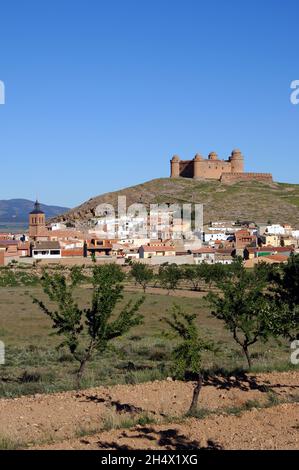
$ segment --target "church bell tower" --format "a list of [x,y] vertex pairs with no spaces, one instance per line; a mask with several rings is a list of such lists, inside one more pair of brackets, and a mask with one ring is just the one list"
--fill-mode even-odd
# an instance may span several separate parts
[[39,236],[43,236],[45,232],[46,227],[46,223],[45,214],[41,209],[40,204],[37,199],[34,205],[34,209],[30,212],[29,217],[29,236],[31,239],[36,240]]

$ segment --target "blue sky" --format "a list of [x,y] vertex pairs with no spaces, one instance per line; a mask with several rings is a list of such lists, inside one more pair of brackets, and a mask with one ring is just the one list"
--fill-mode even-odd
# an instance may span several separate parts
[[0,78],[6,85],[6,104],[0,107],[0,152],[1,170],[0,199],[21,197],[34,199],[36,195],[45,203],[73,206],[93,196],[169,174],[169,160],[174,153],[185,159],[192,158],[198,152],[206,156],[212,150],[216,150],[221,158],[227,158],[233,148],[238,147],[245,154],[247,171],[271,171],[277,181],[299,183],[299,107],[290,103],[290,82],[299,78],[298,46],[299,42],[299,0],[225,0],[204,1],[200,0],[84,0],[66,0],[36,1],[9,0],[0,3]]

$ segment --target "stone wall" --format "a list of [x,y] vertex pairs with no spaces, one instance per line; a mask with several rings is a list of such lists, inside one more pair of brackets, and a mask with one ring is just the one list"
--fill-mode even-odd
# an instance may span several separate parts
[[253,180],[265,182],[273,182],[272,174],[268,173],[248,173],[244,172],[246,173],[226,173],[222,174],[221,178],[221,182],[226,183],[230,183],[238,181],[242,181],[244,180],[246,181]]

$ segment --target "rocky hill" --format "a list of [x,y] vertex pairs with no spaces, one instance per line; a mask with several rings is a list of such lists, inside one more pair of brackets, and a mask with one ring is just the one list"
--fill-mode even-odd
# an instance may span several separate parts
[[117,209],[117,197],[126,195],[127,199],[127,206],[133,203],[143,203],[147,206],[152,203],[204,203],[204,220],[206,224],[212,220],[222,219],[233,220],[253,220],[259,222],[269,222],[289,223],[296,227],[299,227],[299,185],[282,183],[265,183],[254,181],[243,181],[232,184],[225,184],[218,181],[195,181],[191,179],[183,178],[174,179],[168,178],[161,178],[152,180],[135,186],[97,196],[77,207],[54,219],[69,222],[78,225],[86,224],[95,214],[96,207],[102,203],[110,203]]

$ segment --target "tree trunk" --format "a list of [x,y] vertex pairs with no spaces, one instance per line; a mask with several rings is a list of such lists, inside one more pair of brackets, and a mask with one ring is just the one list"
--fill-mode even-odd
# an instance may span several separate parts
[[86,354],[84,358],[80,360],[80,366],[77,372],[77,387],[80,388],[81,380],[83,375],[85,371],[85,368],[87,363],[91,358],[94,345],[94,343],[95,342],[91,341],[86,352]]
[[77,372],[77,386],[78,390],[80,388],[81,380],[85,370],[87,360],[85,359],[80,362],[80,366]]
[[199,373],[198,376],[197,382],[193,391],[193,395],[191,404],[189,409],[188,414],[192,415],[193,414],[197,411],[199,395],[202,387],[203,382],[203,378],[201,373]]
[[246,357],[249,369],[251,369],[252,365],[251,357],[250,356],[247,346],[243,346],[243,350]]

